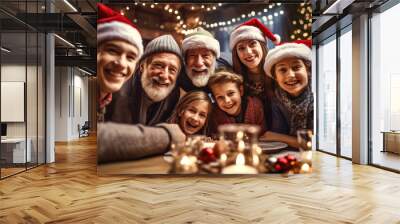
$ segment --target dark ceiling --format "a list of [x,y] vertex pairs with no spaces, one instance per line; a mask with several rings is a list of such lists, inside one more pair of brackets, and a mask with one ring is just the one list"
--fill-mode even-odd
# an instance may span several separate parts
[[0,0],[0,26],[2,33],[2,45],[12,50],[6,57],[3,57],[3,61],[6,59],[12,61],[28,59],[28,63],[35,56],[37,51],[44,49],[44,44],[36,40],[42,40],[39,35],[45,32],[50,32],[56,34],[73,45],[68,44],[56,36],[55,41],[56,66],[59,65],[78,66],[94,72],[95,72],[96,38],[96,21],[97,17],[95,0],[68,0],[69,6],[64,0],[48,1]]

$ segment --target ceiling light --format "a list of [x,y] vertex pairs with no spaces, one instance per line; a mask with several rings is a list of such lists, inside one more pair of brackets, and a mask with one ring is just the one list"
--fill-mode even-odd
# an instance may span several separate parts
[[64,0],[64,1],[73,11],[78,12],[78,10],[69,2],[67,1],[69,0]]
[[84,73],[91,76],[93,74],[85,70],[78,67],[77,66],[78,70],[79,70]]
[[75,48],[75,45],[74,45],[65,39],[60,36],[56,34],[53,35],[63,42],[73,48]]
[[6,48],[2,47],[0,48],[2,52],[3,51],[7,53],[10,53],[12,51]]
[[322,14],[342,14],[344,9],[348,6],[354,2],[354,0],[336,0],[338,1],[334,1],[334,3],[327,8]]

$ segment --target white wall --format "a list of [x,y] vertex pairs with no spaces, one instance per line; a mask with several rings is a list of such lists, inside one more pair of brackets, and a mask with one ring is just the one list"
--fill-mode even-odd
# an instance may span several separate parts
[[78,124],[83,125],[88,119],[88,77],[82,77],[83,73],[76,69],[71,67],[56,67],[56,75],[55,108],[55,141],[67,141],[79,138],[78,128]]
[[[25,138],[25,134],[29,140],[30,139],[32,155],[32,161],[35,162],[38,157],[39,159],[38,163],[44,163],[44,149],[45,151],[44,134],[45,134],[44,127],[45,123],[44,118],[44,86],[43,79],[44,75],[42,72],[42,67],[22,64],[3,64],[1,67],[1,80],[4,81],[22,82],[26,83],[26,106],[24,105],[22,109],[24,114],[26,111],[26,121],[22,122],[7,122],[7,137],[12,138]],[[10,108],[1,108],[1,110],[10,110]],[[37,152],[40,155],[37,157]]]

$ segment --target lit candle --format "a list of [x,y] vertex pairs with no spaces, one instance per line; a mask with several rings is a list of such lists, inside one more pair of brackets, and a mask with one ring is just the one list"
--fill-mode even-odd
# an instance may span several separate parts
[[179,162],[180,167],[179,165],[177,171],[177,172],[188,173],[193,173],[197,172],[196,159],[197,161],[196,157],[192,156],[183,155]]
[[241,153],[237,154],[236,163],[237,164],[229,166],[223,169],[222,173],[225,174],[257,174],[258,172],[256,169],[250,166],[245,165],[245,158],[243,154]]
[[225,165],[227,159],[227,155],[224,153],[222,153],[220,157],[220,162],[222,166],[226,166]]
[[305,163],[301,166],[301,170],[303,173],[307,173],[310,172],[311,168],[309,165],[310,164]]
[[309,151],[305,151],[301,152],[301,157],[302,161],[310,164],[312,163],[312,150],[307,150]]

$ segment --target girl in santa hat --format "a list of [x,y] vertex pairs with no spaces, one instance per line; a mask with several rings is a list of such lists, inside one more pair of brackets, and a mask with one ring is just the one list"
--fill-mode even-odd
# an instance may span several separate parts
[[313,112],[314,114],[313,95],[311,89],[311,63],[312,59],[311,44],[311,40],[301,40],[290,43],[285,43],[276,47],[269,52],[265,60],[264,67],[265,73],[276,82],[277,86],[274,92],[275,96],[271,103],[272,115],[272,124],[269,130],[261,138],[269,141],[277,141],[284,142],[293,147],[298,147],[296,136],[299,129],[313,129]]
[[243,76],[246,95],[257,96],[263,102],[267,120],[267,127],[270,126],[271,121],[269,116],[270,112],[269,102],[273,96],[273,82],[271,78],[265,75],[263,68],[265,58],[268,52],[268,49],[266,43],[268,38],[270,40],[275,44],[277,44],[281,41],[278,35],[274,34],[257,19],[254,18],[242,24],[231,32],[229,45],[232,52],[232,59],[234,72]]

